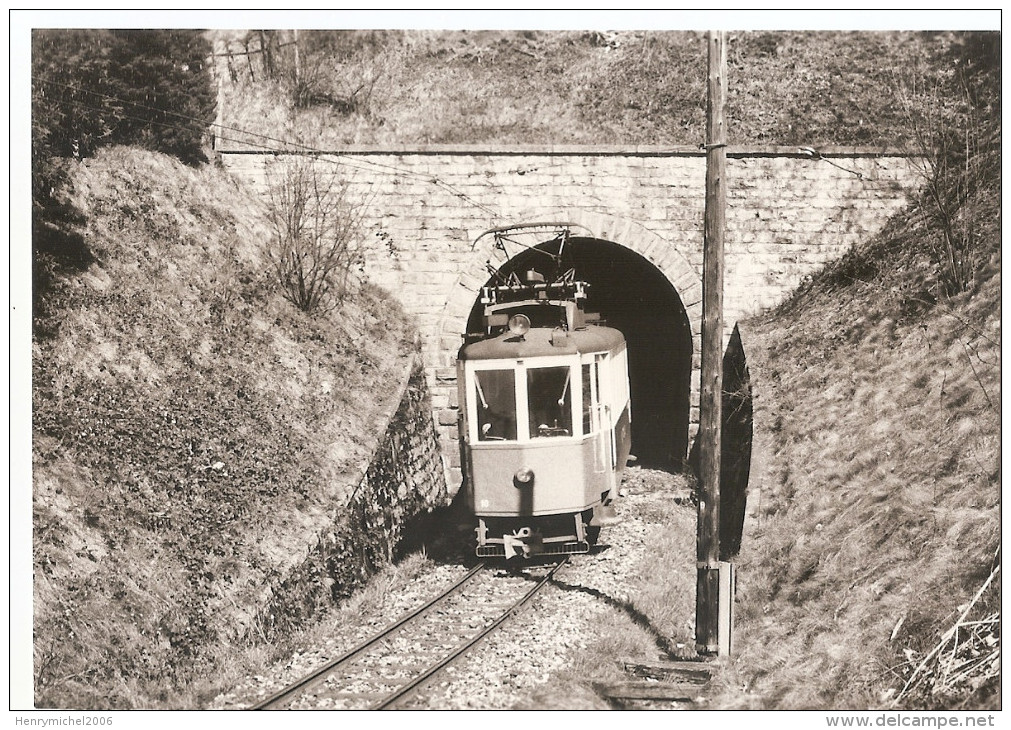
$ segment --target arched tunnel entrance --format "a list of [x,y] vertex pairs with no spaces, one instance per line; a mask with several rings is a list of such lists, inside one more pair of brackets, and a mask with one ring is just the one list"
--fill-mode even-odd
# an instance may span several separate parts
[[[632,411],[632,451],[643,465],[680,470],[687,455],[692,357],[692,341],[690,325],[684,306],[677,292],[661,271],[646,259],[628,248],[607,241],[591,238],[571,237],[566,240],[558,261],[561,240],[546,242],[515,255],[499,269],[501,275],[518,274],[534,269],[549,279],[572,267],[577,278],[589,284],[585,311],[599,313],[604,323],[621,331],[627,341]],[[482,307],[478,300],[470,313],[467,332],[482,331]]]

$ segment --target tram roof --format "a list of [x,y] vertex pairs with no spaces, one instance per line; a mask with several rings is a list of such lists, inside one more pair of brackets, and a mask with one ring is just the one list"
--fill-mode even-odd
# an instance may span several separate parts
[[564,342],[552,345],[552,334],[559,331],[548,328],[532,328],[522,337],[506,331],[499,335],[463,346],[459,352],[458,359],[464,360],[516,359],[613,351],[626,341],[621,332],[612,328],[596,325],[590,325],[584,328],[565,332],[566,337]]

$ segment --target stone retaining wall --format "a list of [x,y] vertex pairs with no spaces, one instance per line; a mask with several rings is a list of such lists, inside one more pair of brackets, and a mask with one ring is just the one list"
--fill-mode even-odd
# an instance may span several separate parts
[[414,524],[448,501],[445,478],[426,379],[420,362],[414,361],[402,386],[397,409],[389,420],[372,460],[346,505],[335,510],[333,522],[318,535],[316,544],[301,563],[269,589],[269,598],[254,622],[267,640],[302,624],[334,601],[347,597],[381,567],[394,559]]

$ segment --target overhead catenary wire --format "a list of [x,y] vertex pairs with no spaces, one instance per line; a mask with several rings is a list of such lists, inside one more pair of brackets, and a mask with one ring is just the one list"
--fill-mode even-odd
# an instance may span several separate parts
[[[287,146],[300,147],[308,151],[319,151],[307,145],[215,122],[211,122],[189,115],[160,108],[97,91],[44,78],[37,78],[39,82],[73,91],[103,98],[120,104],[124,104],[199,124],[203,127],[210,126],[266,140]],[[237,140],[219,135],[223,139],[239,143],[254,144],[244,140]],[[258,144],[256,146],[278,152],[286,151],[281,149]]]
[[[172,129],[196,133],[203,133],[203,128],[193,128],[146,118],[120,113],[119,118]],[[271,152],[278,152],[279,150],[268,145],[231,138],[219,135],[219,138],[229,141],[237,142],[250,145]],[[89,104],[79,100],[70,99],[65,101],[73,105],[98,112],[107,111],[99,107]]]
[[[452,185],[438,178],[391,165],[376,162],[337,151],[327,151],[302,143],[283,139],[215,122],[208,122],[193,116],[171,111],[45,78],[38,78],[40,82],[78,92],[100,97],[117,103],[151,111],[200,125],[199,129],[181,126],[155,120],[121,114],[121,118],[192,132],[201,132],[208,126],[273,142],[283,146],[279,147],[215,133],[217,138],[229,142],[251,146],[275,154],[297,154],[298,150],[327,162],[338,164],[332,158],[338,158],[353,168],[365,170],[372,169],[417,180],[440,187],[460,199],[498,219],[505,218],[501,213],[469,196]],[[69,103],[100,112],[107,110],[74,99],[66,99]]]

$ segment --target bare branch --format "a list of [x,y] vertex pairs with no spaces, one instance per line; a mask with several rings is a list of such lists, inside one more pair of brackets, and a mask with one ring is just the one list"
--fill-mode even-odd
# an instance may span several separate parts
[[361,225],[365,214],[365,202],[352,200],[348,182],[341,177],[340,170],[332,160],[302,157],[274,161],[268,167],[268,213],[274,235],[270,248],[270,256],[285,298],[305,312],[328,311],[338,306],[349,290],[352,268],[362,257]]

